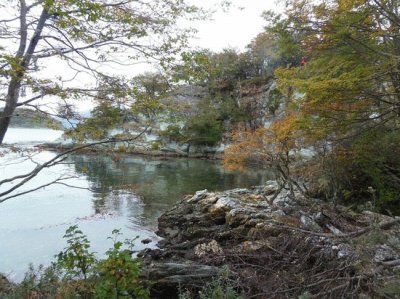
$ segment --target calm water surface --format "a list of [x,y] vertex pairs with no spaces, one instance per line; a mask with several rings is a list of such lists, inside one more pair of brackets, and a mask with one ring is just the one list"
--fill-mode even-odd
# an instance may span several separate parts
[[[100,255],[112,245],[107,238],[115,228],[121,229],[124,238],[140,237],[135,248],[139,250],[144,246],[139,240],[150,237],[153,241],[150,246],[154,246],[158,239],[155,233],[158,217],[186,194],[192,194],[199,189],[220,190],[239,187],[248,187],[261,184],[271,177],[268,173],[257,171],[235,173],[224,170],[217,161],[178,159],[157,159],[135,156],[113,155],[79,155],[70,156],[63,164],[46,170],[26,186],[25,190],[47,183],[61,176],[70,178],[64,182],[68,185],[57,184],[49,186],[41,190],[14,198],[0,204],[0,271],[17,281],[22,279],[29,263],[38,264],[48,264],[59,251],[66,246],[62,237],[67,227],[76,223],[88,235],[94,250]],[[17,143],[25,148],[25,153],[6,153],[0,160],[0,180],[22,173],[30,171],[36,161],[42,162],[54,157],[55,153],[45,151],[38,153],[34,151],[26,154],[34,143],[53,140],[61,136],[61,132],[39,129],[30,130],[12,129],[6,140],[10,143]]]

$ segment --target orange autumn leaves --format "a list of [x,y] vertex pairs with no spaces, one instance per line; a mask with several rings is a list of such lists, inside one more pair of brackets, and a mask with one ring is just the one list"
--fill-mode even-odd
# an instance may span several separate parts
[[301,137],[299,127],[300,122],[297,114],[293,113],[285,118],[275,122],[268,128],[260,127],[255,130],[241,130],[236,131],[231,134],[232,144],[225,151],[223,162],[224,167],[230,170],[239,170],[244,168],[250,164],[255,163],[259,166],[274,168],[283,161],[286,161],[289,152],[294,150],[300,146]]

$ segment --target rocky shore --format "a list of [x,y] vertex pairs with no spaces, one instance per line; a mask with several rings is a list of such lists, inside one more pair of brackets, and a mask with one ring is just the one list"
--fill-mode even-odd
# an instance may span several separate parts
[[[154,149],[149,146],[139,146],[127,147],[116,144],[117,145],[99,146],[91,146],[82,150],[79,150],[80,153],[91,153],[95,154],[100,153],[109,153],[117,155],[119,154],[138,155],[157,157],[180,158],[208,159],[213,160],[217,160],[222,159],[223,151],[219,150],[216,148],[204,146],[202,147],[191,147],[191,150],[189,151],[174,147],[163,147],[158,149]],[[71,143],[65,144],[58,142],[51,143],[45,143],[35,146],[41,150],[45,150],[61,152],[71,150],[75,148],[77,144]]]
[[218,281],[222,269],[229,269],[229,285],[248,298],[400,298],[400,218],[386,216],[369,211],[356,213],[342,206],[335,207],[328,203],[315,199],[307,199],[297,192],[294,198],[284,191],[274,198],[277,187],[276,183],[271,181],[265,185],[251,189],[237,189],[215,193],[204,190],[186,198],[159,218],[158,234],[164,238],[159,245],[160,249],[146,250],[140,253],[145,262],[144,280],[151,281],[152,298],[178,298],[178,293],[185,292],[198,295],[199,289],[211,281]]
[[[294,196],[284,190],[276,197],[277,184],[270,180],[266,185],[247,189],[236,189],[219,192],[199,191],[185,198],[159,218],[158,235],[163,237],[158,249],[147,249],[138,253],[144,263],[140,279],[150,288],[152,298],[201,298],[224,298],[228,299],[253,298],[400,298],[400,217],[392,217],[371,211],[355,212],[343,206],[336,206],[324,201],[306,198],[295,192]],[[6,294],[15,286],[0,274],[0,294]],[[204,295],[210,289],[218,296]]]

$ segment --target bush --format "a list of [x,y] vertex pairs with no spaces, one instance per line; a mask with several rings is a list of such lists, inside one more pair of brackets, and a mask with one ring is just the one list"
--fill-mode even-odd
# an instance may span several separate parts
[[161,136],[166,138],[170,141],[180,142],[184,140],[185,138],[186,137],[182,135],[181,129],[179,125],[168,125],[168,127],[160,133]]
[[336,147],[324,154],[317,155],[314,160],[309,163],[306,170],[303,169],[301,173],[304,176],[308,175],[313,196],[320,197],[324,195],[328,198],[336,198],[345,204],[367,206],[368,209],[374,208],[378,211],[400,215],[400,149],[398,145],[400,144],[400,133],[392,130],[386,130],[382,127],[377,130],[371,130],[359,135],[356,139]]
[[151,144],[151,150],[160,150],[161,148],[161,143],[158,141],[152,141]]
[[[90,244],[86,236],[76,225],[68,228],[64,236],[67,240],[67,247],[57,255],[56,261],[49,267],[45,268],[41,265],[37,270],[31,265],[22,282],[14,286],[12,290],[7,294],[1,294],[1,298],[13,299],[30,298],[96,298],[100,299],[123,298],[136,298],[147,299],[149,296],[149,291],[142,286],[138,278],[141,270],[142,264],[140,260],[132,257],[133,240],[127,240],[123,243],[117,240],[120,233],[118,230],[113,230],[112,235],[113,247],[108,250],[104,259],[97,260],[93,252],[90,251]],[[123,248],[124,243],[126,248]]]
[[223,129],[220,122],[217,118],[215,114],[210,112],[211,113],[207,113],[201,114],[190,119],[185,129],[185,134],[188,138],[192,144],[201,145],[206,145],[213,146],[217,144],[221,140],[223,133]]
[[113,247],[106,252],[106,258],[98,262],[96,269],[99,276],[96,281],[95,298],[148,298],[149,294],[148,290],[142,287],[138,279],[142,265],[141,261],[138,259],[133,259],[132,256],[133,240],[126,240],[124,244],[128,246],[128,249],[122,249],[123,243],[117,240],[117,237],[121,234],[117,229],[112,232]]

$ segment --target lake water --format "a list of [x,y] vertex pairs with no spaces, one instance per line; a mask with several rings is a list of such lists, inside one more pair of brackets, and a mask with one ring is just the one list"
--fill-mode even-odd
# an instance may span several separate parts
[[[157,226],[157,218],[185,195],[204,189],[213,190],[221,190],[239,187],[248,187],[261,184],[272,176],[262,171],[251,171],[243,173],[230,172],[223,169],[217,161],[185,159],[157,159],[137,156],[119,155],[90,155],[77,154],[71,156],[61,164],[45,170],[28,184],[24,185],[24,190],[32,189],[61,177],[70,178],[62,182],[66,184],[54,184],[34,192],[12,198],[0,204],[0,271],[16,281],[21,280],[29,264],[48,264],[58,252],[64,248],[66,244],[62,237],[66,229],[71,225],[77,224],[88,236],[94,250],[101,256],[111,245],[111,241],[107,239],[113,229],[121,229],[123,239],[138,236],[136,250],[144,249],[144,245],[139,241],[148,238],[154,241],[147,246],[155,246],[158,239],[154,232]],[[39,152],[32,150],[32,145],[39,142],[52,141],[61,136],[61,132],[42,129],[10,129],[5,142],[15,143],[24,148],[24,152],[10,152],[0,148],[4,154],[0,159],[0,180],[30,171],[36,162],[42,162],[52,158],[56,153],[45,151]],[[0,186],[1,193],[7,186]]]

